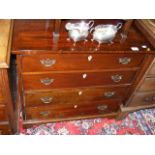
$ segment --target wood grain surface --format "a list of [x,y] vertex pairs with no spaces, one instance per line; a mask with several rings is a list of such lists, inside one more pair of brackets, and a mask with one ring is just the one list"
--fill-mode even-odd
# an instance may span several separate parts
[[11,48],[10,50],[11,46],[12,34],[13,25],[13,21],[8,19],[1,19],[0,22],[0,68],[8,68],[9,66],[10,58]]

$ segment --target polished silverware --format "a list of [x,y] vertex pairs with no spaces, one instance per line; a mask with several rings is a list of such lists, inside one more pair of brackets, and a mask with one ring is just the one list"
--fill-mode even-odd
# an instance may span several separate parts
[[86,39],[89,33],[89,31],[92,27],[94,25],[94,21],[92,20],[87,23],[84,21],[77,23],[67,23],[65,26],[66,30],[68,30],[69,37],[75,42],[79,41],[84,40]]
[[105,25],[99,25],[94,28],[93,28],[89,31],[91,32],[93,36],[92,41],[94,41],[94,40],[98,42],[99,44],[103,43],[112,42],[113,38],[114,39],[117,32],[122,26],[122,23],[119,23],[116,25],[109,24]]

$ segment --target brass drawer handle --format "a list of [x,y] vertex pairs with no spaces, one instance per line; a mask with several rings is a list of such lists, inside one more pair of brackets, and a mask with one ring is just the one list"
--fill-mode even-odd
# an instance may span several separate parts
[[110,98],[115,95],[115,92],[114,92],[108,91],[110,92],[105,92],[104,95],[105,97]]
[[48,59],[44,59],[40,60],[40,63],[45,67],[49,67],[53,66],[56,62],[56,60],[55,59],[51,59],[47,58]]
[[145,97],[144,100],[145,103],[150,103],[155,101],[155,96],[151,97]]
[[144,100],[144,102],[148,103],[151,102],[151,98],[149,97],[145,97]]
[[103,111],[107,109],[109,107],[106,105],[99,105],[98,107],[97,105],[97,109]]
[[41,115],[45,117],[46,116],[48,116],[52,113],[49,111],[41,111],[40,114]]
[[123,76],[121,75],[117,75],[119,74],[115,75],[112,75],[111,78],[113,82],[120,82],[121,81]]
[[121,58],[119,58],[119,63],[125,65],[130,63],[131,62],[131,58],[125,57]]
[[43,97],[39,99],[43,102],[43,103],[48,104],[52,102],[53,98],[51,97]]
[[45,85],[49,85],[54,82],[54,79],[46,78],[44,79],[40,79],[40,82]]

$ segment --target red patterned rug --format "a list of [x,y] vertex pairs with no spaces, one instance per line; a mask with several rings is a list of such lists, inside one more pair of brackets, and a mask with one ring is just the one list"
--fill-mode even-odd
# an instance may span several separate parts
[[72,121],[61,122],[53,123],[48,123],[43,125],[35,126],[26,130],[21,128],[21,134],[30,135],[128,135],[154,135],[155,133],[155,108],[153,109],[149,109],[137,111],[138,112],[131,113],[124,119],[120,121],[117,121],[113,119],[107,119],[103,118],[91,119],[80,120]]

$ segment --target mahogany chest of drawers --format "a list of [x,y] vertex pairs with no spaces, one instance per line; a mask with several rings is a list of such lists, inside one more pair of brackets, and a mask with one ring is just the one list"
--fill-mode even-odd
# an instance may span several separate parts
[[[143,76],[153,60],[153,48],[141,33],[133,26],[126,41],[122,43],[119,42],[120,37],[116,37],[113,44],[105,44],[98,46],[97,43],[89,41],[87,42],[80,42],[75,45],[70,41],[67,40],[68,35],[64,28],[64,26],[67,21],[63,20],[61,24],[59,40],[55,41],[52,35],[54,22],[53,20],[15,20],[13,39],[12,53],[16,55],[17,59],[18,89],[18,103],[19,111],[22,111],[25,126],[32,125],[38,123],[43,123],[55,121],[86,118],[101,117],[115,117],[119,116],[121,107],[126,107],[128,99],[129,99]],[[108,22],[105,20],[95,20],[96,24],[104,23]],[[154,82],[146,79],[146,87]],[[131,46],[140,48],[138,51],[132,51]],[[148,47],[146,48],[141,48],[142,44]],[[112,23],[118,21],[111,20]],[[149,73],[154,72],[153,69]]]

